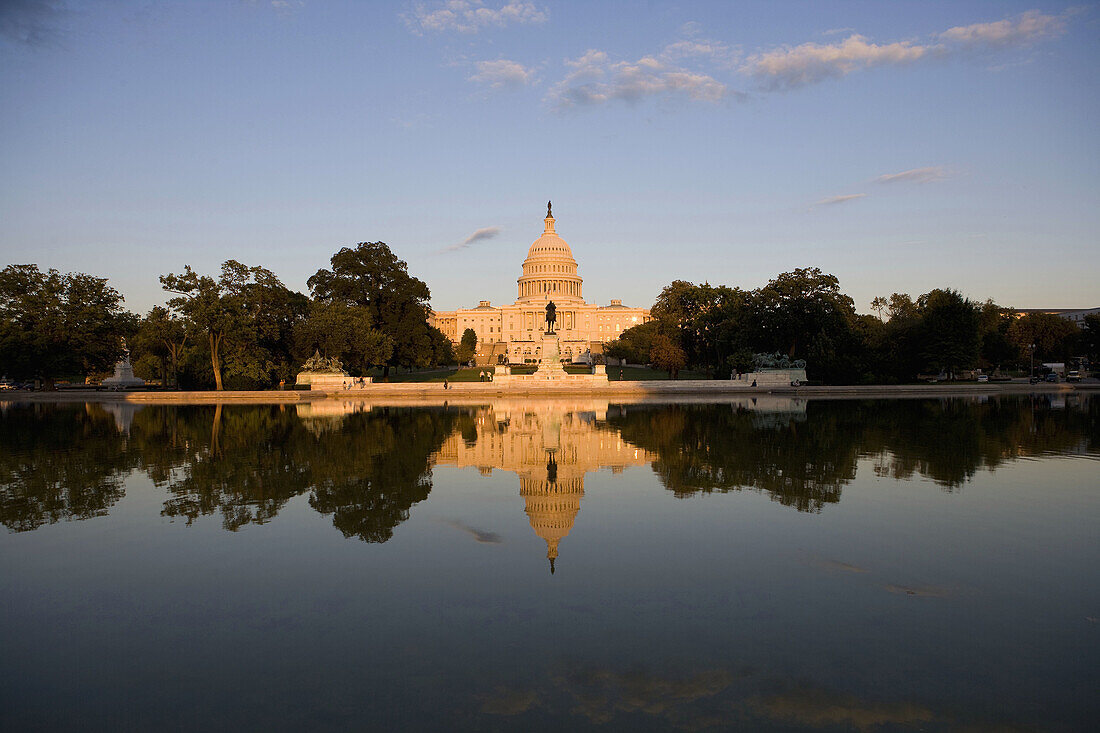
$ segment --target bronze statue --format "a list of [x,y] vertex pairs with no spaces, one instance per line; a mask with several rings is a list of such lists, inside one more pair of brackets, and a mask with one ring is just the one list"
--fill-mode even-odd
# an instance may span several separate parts
[[547,335],[554,335],[554,326],[556,322],[556,307],[553,301],[549,301],[546,307],[546,313],[545,318],[547,325]]
[[547,214],[546,218],[552,218],[552,206],[551,201],[548,201],[548,205]]

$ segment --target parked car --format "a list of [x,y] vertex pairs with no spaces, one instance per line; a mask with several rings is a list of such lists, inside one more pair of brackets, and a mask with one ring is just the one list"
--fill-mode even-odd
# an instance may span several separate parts
[[984,374],[980,375],[978,375],[977,380],[977,382],[982,383],[990,382],[989,381],[989,376]]
[[1081,378],[1081,373],[1077,370],[1073,370],[1068,373],[1066,379],[1067,382],[1078,382]]
[[1058,383],[1058,375],[1053,372],[1046,375],[1045,381],[1051,383]]

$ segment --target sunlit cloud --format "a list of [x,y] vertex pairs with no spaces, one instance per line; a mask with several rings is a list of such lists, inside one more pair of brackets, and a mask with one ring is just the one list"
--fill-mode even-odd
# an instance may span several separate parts
[[737,50],[721,42],[713,40],[686,39],[674,42],[665,46],[661,53],[662,57],[674,61],[685,59],[699,59],[709,61],[719,66],[732,67],[737,61],[739,54]]
[[818,201],[813,204],[813,207],[824,206],[831,206],[863,198],[868,195],[865,193],[853,194],[839,195],[825,198]]
[[1069,12],[1058,15],[1048,15],[1036,10],[1030,10],[1014,18],[950,28],[938,35],[943,41],[968,46],[993,47],[1028,45],[1064,34],[1067,29],[1067,19]]
[[[1015,17],[996,21],[954,27],[934,35],[926,42],[906,40],[877,44],[855,32],[840,42],[823,44],[810,42],[795,46],[785,46],[753,54],[739,67],[739,71],[758,80],[763,88],[770,91],[794,89],[833,78],[843,77],[855,71],[887,66],[903,66],[933,58],[945,58],[958,53],[1026,46],[1065,34],[1072,11],[1053,16],[1034,9]],[[825,33],[845,32],[849,29],[834,29]]]
[[401,16],[406,24],[414,33],[441,32],[475,33],[486,28],[495,27],[502,28],[510,24],[532,24],[545,22],[549,16],[545,10],[526,0],[510,0],[499,7],[487,7],[479,0],[447,0],[446,2],[433,4],[417,3],[411,12]]
[[492,88],[518,87],[534,83],[536,79],[534,70],[526,67],[517,62],[505,59],[480,61],[475,64],[476,73],[466,78],[470,81],[485,84]]
[[445,253],[463,250],[476,243],[494,238],[500,234],[501,228],[497,226],[489,226],[491,227],[480,228],[461,242],[441,249],[438,253]]
[[645,56],[633,62],[622,61],[612,62],[604,51],[590,50],[578,58],[565,61],[570,70],[562,81],[555,85],[545,99],[553,107],[560,109],[596,105],[617,101],[632,103],[651,97],[682,97],[694,101],[717,102],[731,93],[728,87],[708,74],[689,70],[652,56]]
[[944,167],[940,166],[925,167],[913,169],[891,174],[884,174],[874,180],[878,183],[887,183],[904,182],[925,183],[940,180],[948,177],[948,173]]
[[929,48],[908,42],[899,42],[881,45],[869,42],[864,36],[853,35],[838,44],[806,43],[793,48],[785,47],[750,56],[740,70],[758,79],[767,90],[792,89],[819,82],[828,78],[842,77],[854,71],[878,66],[909,64],[928,54]]

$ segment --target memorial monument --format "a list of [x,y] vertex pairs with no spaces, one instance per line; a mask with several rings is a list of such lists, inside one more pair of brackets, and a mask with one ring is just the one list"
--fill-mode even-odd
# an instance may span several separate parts
[[116,363],[113,376],[102,380],[101,386],[114,391],[145,386],[145,380],[135,377],[130,360],[130,353],[124,338],[122,342],[123,358]]

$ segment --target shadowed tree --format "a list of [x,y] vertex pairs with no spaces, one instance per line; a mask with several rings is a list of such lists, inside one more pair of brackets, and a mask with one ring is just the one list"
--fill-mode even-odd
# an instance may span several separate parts
[[427,322],[430,293],[426,284],[408,274],[406,263],[396,257],[384,242],[363,242],[352,248],[343,248],[331,257],[331,269],[319,269],[307,282],[315,298],[324,302],[338,302],[363,307],[369,314],[371,326],[390,338],[394,344],[392,354],[385,364],[384,372],[387,377],[391,366],[413,367],[430,365],[433,354],[433,342]]
[[679,372],[686,365],[686,356],[684,350],[670,337],[664,334],[657,334],[654,338],[649,358],[655,367],[667,371],[672,379],[676,379]]
[[218,279],[198,275],[188,265],[181,275],[170,274],[160,277],[163,289],[178,296],[167,301],[170,308],[181,315],[190,326],[203,335],[208,348],[216,389],[224,389],[223,374],[254,383],[269,385],[279,376],[288,378],[293,367],[291,363],[291,336],[294,326],[304,315],[307,304],[306,297],[288,290],[272,272],[261,267],[248,267],[233,260],[227,260]]
[[121,337],[132,335],[136,319],[122,309],[123,297],[107,284],[107,280],[80,273],[63,274],[52,269],[44,273],[35,265],[10,265],[0,272],[0,373],[19,379],[41,377],[49,386],[56,377],[82,375],[109,370],[121,355]]
[[309,316],[295,327],[295,339],[299,358],[305,358],[318,350],[324,357],[335,357],[356,376],[362,375],[372,367],[384,365],[392,355],[393,345],[391,338],[370,326],[370,315],[366,308],[341,302],[313,301],[310,305]]
[[468,327],[463,333],[456,354],[458,361],[462,364],[466,364],[473,359],[476,351],[477,343],[477,336],[475,331]]

